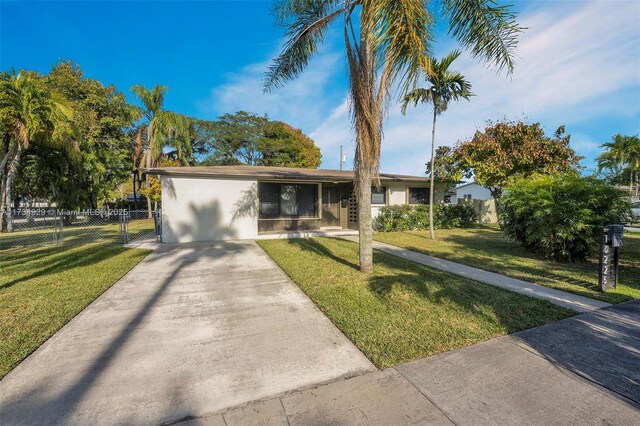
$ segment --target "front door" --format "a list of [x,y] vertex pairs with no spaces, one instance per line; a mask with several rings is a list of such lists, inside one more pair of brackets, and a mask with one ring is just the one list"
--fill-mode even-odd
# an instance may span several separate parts
[[322,193],[322,217],[321,226],[340,226],[340,214],[339,195],[340,197],[339,187],[333,186],[323,186]]

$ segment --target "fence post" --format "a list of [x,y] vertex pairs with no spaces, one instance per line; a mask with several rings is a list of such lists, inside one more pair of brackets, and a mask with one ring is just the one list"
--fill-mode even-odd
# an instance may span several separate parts
[[128,215],[126,211],[122,211],[120,214],[120,235],[122,243],[123,244],[127,244],[128,242]]

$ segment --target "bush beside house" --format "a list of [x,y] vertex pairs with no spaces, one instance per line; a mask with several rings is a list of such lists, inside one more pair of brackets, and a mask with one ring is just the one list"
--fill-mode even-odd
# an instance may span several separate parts
[[[416,230],[425,230],[429,229],[429,205],[394,205],[382,207],[374,222],[374,227],[377,231],[386,232]],[[464,227],[469,227],[477,224],[477,215],[473,207],[466,205],[453,205],[439,204],[434,206],[434,227],[437,229],[444,229]]]
[[582,177],[576,174],[557,174],[555,175],[536,175],[515,181],[500,199],[500,218],[506,235],[522,244],[528,250],[542,254],[548,258],[566,262],[585,261],[588,256],[596,252],[599,246],[599,235],[603,227],[609,224],[620,223],[629,215],[630,206],[626,193],[594,177]]

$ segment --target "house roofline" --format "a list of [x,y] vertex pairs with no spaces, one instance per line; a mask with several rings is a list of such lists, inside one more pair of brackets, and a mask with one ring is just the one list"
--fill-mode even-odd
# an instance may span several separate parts
[[459,186],[453,189],[454,191],[458,191],[456,190],[460,189],[473,185],[477,185],[484,188],[484,186],[479,184],[478,183],[474,181],[475,182],[469,182]]
[[[346,171],[319,169],[287,168],[281,167],[245,166],[195,166],[193,167],[171,167],[142,169],[143,173],[156,176],[206,177],[231,178],[254,178],[258,180],[290,180],[324,182],[352,182],[356,179],[353,171]],[[380,182],[404,182],[429,183],[431,178],[425,177],[380,173]]]

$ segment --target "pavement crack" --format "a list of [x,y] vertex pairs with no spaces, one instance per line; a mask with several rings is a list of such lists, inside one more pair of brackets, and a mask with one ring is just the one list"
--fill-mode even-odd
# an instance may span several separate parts
[[284,416],[287,422],[287,425],[290,426],[290,422],[287,414],[286,409],[282,400],[282,398],[278,398],[282,407]]

